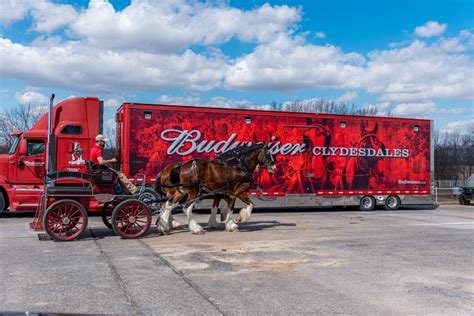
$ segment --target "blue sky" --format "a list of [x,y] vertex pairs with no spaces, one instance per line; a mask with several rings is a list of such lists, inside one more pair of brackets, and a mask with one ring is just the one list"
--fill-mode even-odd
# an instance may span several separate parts
[[271,102],[283,103],[294,100],[318,99],[341,100],[363,107],[376,107],[381,114],[390,112],[395,116],[433,119],[437,129],[467,131],[474,123],[474,66],[473,62],[474,34],[473,1],[404,1],[347,1],[222,1],[148,0],[126,1],[7,0],[0,3],[0,108],[6,108],[27,102],[44,103],[48,94],[55,92],[59,100],[74,96],[97,96],[106,101],[108,119],[107,126],[112,126],[112,113],[123,101],[229,107],[268,108]]

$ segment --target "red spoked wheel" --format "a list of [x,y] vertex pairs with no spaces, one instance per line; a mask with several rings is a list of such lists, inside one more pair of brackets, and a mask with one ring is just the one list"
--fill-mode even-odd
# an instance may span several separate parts
[[112,225],[115,233],[125,239],[137,238],[145,234],[148,230],[151,224],[152,219],[150,210],[146,204],[136,199],[130,199],[122,202],[115,208],[112,214]]
[[44,215],[44,227],[49,236],[58,241],[71,241],[80,236],[87,226],[88,218],[86,211],[83,205],[76,201],[72,200],[61,200],[55,202],[49,206]]
[[114,210],[118,203],[117,201],[111,201],[104,203],[104,204],[101,211],[101,216],[102,220],[106,227],[112,230],[113,230],[112,222],[111,224],[113,210]]

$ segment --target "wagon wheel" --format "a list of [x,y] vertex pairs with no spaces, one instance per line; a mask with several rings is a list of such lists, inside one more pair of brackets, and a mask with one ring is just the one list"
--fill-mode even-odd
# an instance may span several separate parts
[[151,224],[152,219],[150,210],[146,204],[136,199],[129,199],[131,200],[126,200],[117,205],[112,214],[112,226],[115,233],[125,239],[137,238],[145,234],[148,230]]
[[151,209],[154,214],[160,210],[160,206],[159,202],[156,202],[156,200],[160,199],[160,195],[157,192],[150,188],[147,188],[139,195],[138,200],[139,200],[143,202]]
[[49,236],[58,241],[71,241],[80,236],[87,226],[88,218],[86,211],[83,205],[76,201],[67,199],[58,201],[49,206],[44,215],[43,221],[45,229]]
[[111,222],[113,209],[115,208],[118,203],[117,201],[109,201],[104,204],[102,208],[101,213],[102,220],[106,227],[112,230],[113,230],[113,228]]

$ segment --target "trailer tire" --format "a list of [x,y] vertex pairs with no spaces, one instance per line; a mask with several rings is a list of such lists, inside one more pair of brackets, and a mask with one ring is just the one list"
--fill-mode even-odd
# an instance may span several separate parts
[[365,196],[361,198],[359,206],[359,210],[364,211],[370,211],[374,210],[376,203],[376,201],[374,197],[372,196]]
[[0,213],[4,211],[6,211],[7,206],[6,199],[4,193],[0,191]]
[[385,201],[384,208],[387,210],[397,210],[399,207],[401,203],[401,202],[398,196],[390,195],[392,196],[388,196]]

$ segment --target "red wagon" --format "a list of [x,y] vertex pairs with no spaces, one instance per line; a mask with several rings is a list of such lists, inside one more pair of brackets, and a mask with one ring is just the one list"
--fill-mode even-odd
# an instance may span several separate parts
[[150,201],[154,200],[154,194],[146,188],[146,176],[140,173],[135,176],[134,183],[139,184],[139,191],[134,195],[116,194],[118,182],[118,175],[116,171],[105,166],[100,166],[87,163],[86,172],[57,171],[47,175],[44,188],[34,221],[31,225],[35,230],[45,230],[54,240],[63,241],[70,241],[79,237],[87,227],[88,221],[87,209],[93,200],[104,203],[101,214],[104,224],[118,235],[127,239],[140,237],[147,233],[152,221],[152,209]]

